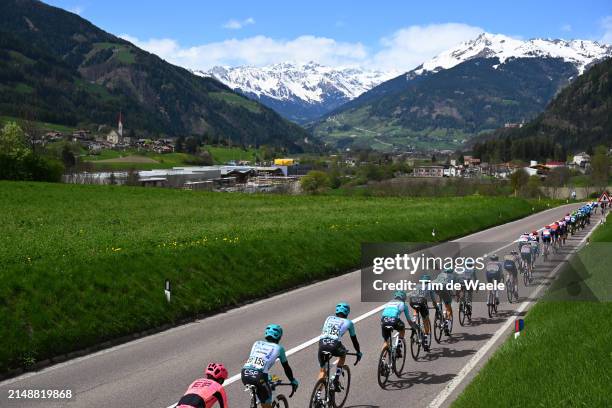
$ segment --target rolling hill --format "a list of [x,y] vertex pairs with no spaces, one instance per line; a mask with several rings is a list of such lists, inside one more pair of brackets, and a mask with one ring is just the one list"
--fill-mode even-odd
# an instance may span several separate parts
[[538,115],[559,91],[594,63],[612,55],[612,47],[594,42],[577,40],[573,41],[535,39],[527,41],[516,40],[506,36],[484,33],[475,39],[443,53],[405,74],[383,83],[344,105],[309,127],[316,136],[337,147],[368,146],[383,150],[398,148],[460,148],[473,137],[500,127],[507,123],[527,121]]
[[230,139],[235,143],[259,145],[267,144],[286,148],[294,152],[317,147],[312,138],[300,127],[284,119],[270,109],[238,94],[215,79],[199,77],[185,69],[172,65],[124,40],[102,30],[77,15],[35,0],[5,0],[0,3],[0,115],[34,118],[38,120],[73,126],[92,125],[114,125],[120,108],[124,114],[126,127],[146,136],[169,135],[206,135],[211,139],[219,138]]
[[611,146],[612,140],[612,58],[591,67],[587,72],[558,94],[543,113],[520,129],[501,129],[488,136],[479,139],[474,143],[473,150],[476,155],[486,161],[507,161],[513,159],[550,159],[565,160],[567,153],[593,148],[598,145]]

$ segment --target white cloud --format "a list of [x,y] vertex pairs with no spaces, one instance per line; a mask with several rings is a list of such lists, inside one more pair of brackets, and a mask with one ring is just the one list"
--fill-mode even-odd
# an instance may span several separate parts
[[69,11],[80,16],[83,12],[84,11],[84,7],[79,5],[75,5],[77,6],[74,6],[67,11]]
[[208,69],[216,65],[264,65],[285,61],[304,62],[315,61],[328,65],[338,65],[357,64],[363,62],[368,55],[364,46],[359,43],[352,43],[338,42],[329,38],[304,35],[291,40],[279,40],[264,36],[256,36],[243,39],[232,39],[191,47],[181,47],[176,41],[169,39],[152,39],[145,41],[123,34],[121,37],[150,52],[155,54],[172,63],[192,69]]
[[445,50],[462,42],[476,37],[483,29],[463,24],[449,23],[423,26],[413,26],[401,29],[391,35],[380,40],[380,49],[376,52],[372,52],[360,42],[342,42],[331,38],[305,35],[292,39],[276,39],[261,35],[242,39],[231,39],[189,47],[182,46],[174,39],[151,39],[142,41],[126,34],[121,37],[148,51],[153,53],[170,62],[187,68],[206,70],[216,65],[264,65],[286,61],[299,62],[315,61],[324,65],[341,66],[359,65],[377,69],[403,71],[407,71]]
[[230,19],[230,20],[225,23],[222,27],[228,29],[236,30],[245,27],[245,26],[255,24],[255,22],[254,18],[250,17],[243,20]]
[[562,31],[567,32],[571,32],[572,30],[572,26],[569,24],[564,24],[561,28]]
[[604,32],[603,36],[602,34],[601,42],[608,44],[612,44],[612,16],[605,16],[601,21],[601,26]]
[[380,69],[398,69],[407,71],[419,65],[423,62],[460,43],[474,38],[485,30],[478,27],[455,23],[448,23],[423,26],[416,25],[398,30],[392,35],[381,40],[382,49],[372,57],[371,65]]

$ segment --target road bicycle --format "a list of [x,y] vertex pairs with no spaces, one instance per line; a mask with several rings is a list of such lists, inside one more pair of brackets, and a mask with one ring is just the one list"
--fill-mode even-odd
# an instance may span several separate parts
[[493,290],[490,290],[488,295],[487,304],[488,314],[489,318],[491,318],[495,315],[497,315],[498,309],[496,298],[495,294]]
[[[402,373],[405,365],[407,349],[405,339],[399,337],[399,332],[393,331],[391,338],[391,345],[386,345],[381,352],[379,359],[377,370],[377,377],[379,386],[384,389],[392,371],[394,373],[399,377]],[[397,355],[398,345],[401,345],[402,354],[400,358]],[[388,328],[393,329],[390,325]]]
[[[245,392],[251,393],[250,408],[256,408],[261,407],[257,397],[256,387],[252,385],[247,385],[245,388]],[[272,408],[288,408],[289,406],[287,398],[281,394],[277,394],[272,401]],[[283,383],[281,379],[276,376],[271,376],[270,387],[273,392],[278,386],[294,386],[290,383]],[[292,390],[291,395],[290,393],[289,397],[290,399],[293,395],[296,390]]]
[[543,248],[543,259],[546,263],[548,260],[550,248],[550,244],[548,243],[544,243]]
[[435,306],[436,314],[435,312],[434,327],[434,337],[439,345],[441,339],[444,332],[449,338],[451,334],[453,326],[453,318],[448,319],[444,317],[444,314],[442,310],[442,306],[441,302],[437,302]]
[[506,290],[507,296],[509,303],[513,303],[513,299],[514,300],[518,301],[519,296],[518,295],[518,286],[515,281],[515,277],[512,277],[511,273],[508,273],[508,277],[506,283]]
[[[417,361],[420,351],[427,343],[427,339],[428,335],[425,334],[423,326],[423,322],[421,318],[420,311],[416,307],[416,320],[415,324],[416,330],[413,327],[410,340],[411,346],[411,354],[414,360]],[[402,367],[403,370],[403,364]]]
[[[329,352],[323,352],[325,364],[325,377],[318,380],[315,385],[311,395],[309,406],[311,408],[342,408],[346,402],[350,390],[351,378],[350,370],[347,364],[343,366],[338,380],[339,386],[337,391],[334,382],[335,376],[330,376],[332,354]],[[346,353],[346,355],[358,356],[358,353]],[[357,365],[359,361],[359,356],[354,364]]]
[[467,318],[468,324],[470,324],[472,319],[472,303],[470,298],[468,301],[466,294],[466,290],[465,288],[461,290],[461,295],[459,301],[459,322],[461,326],[464,326]]

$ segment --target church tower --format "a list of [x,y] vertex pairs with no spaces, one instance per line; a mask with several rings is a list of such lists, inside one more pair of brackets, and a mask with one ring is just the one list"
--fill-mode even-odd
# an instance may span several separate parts
[[122,118],[122,114],[120,110],[118,121],[118,133],[120,140],[123,140],[123,129]]

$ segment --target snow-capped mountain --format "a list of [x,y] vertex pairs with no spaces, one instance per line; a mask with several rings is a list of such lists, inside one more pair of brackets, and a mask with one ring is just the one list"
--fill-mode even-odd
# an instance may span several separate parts
[[310,126],[314,136],[343,148],[354,146],[368,146],[381,149],[413,147],[432,148],[455,148],[463,145],[473,136],[502,127],[507,123],[518,123],[530,120],[542,112],[559,91],[592,66],[612,56],[612,46],[584,40],[571,41],[543,39],[519,40],[503,35],[484,33],[472,40],[464,42],[438,55],[405,74],[384,82],[345,104]]
[[315,119],[326,113],[355,98],[377,85],[399,74],[399,72],[384,72],[352,67],[330,67],[311,62],[306,64],[290,63],[281,63],[260,67],[247,66],[239,67],[215,67],[208,71],[194,71],[197,75],[214,77],[231,88],[265,104],[292,120],[302,123]]
[[425,62],[410,73],[414,75],[419,75],[426,72],[437,72],[444,69],[448,69],[468,60],[476,58],[498,58],[501,64],[512,58],[561,58],[566,62],[572,63],[581,75],[589,65],[608,57],[612,56],[612,46],[593,41],[581,40],[573,40],[569,41],[558,39],[532,39],[524,41],[499,34],[483,33],[474,39],[464,42],[453,48],[448,50]]

